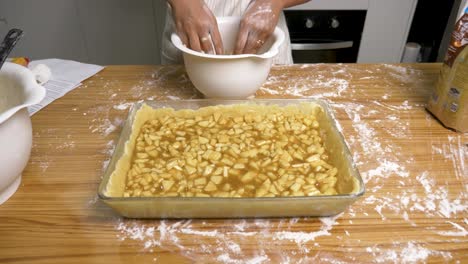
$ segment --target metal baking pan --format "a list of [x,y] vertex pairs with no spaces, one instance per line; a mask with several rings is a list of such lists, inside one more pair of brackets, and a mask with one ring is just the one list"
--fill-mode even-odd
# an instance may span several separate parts
[[[337,128],[335,119],[326,103],[322,101],[313,99],[282,99],[248,100],[219,100],[201,99],[199,100],[160,101],[149,101],[135,104],[129,114],[110,162],[106,170],[98,190],[98,194],[100,199],[122,216],[132,218],[229,218],[252,217],[286,217],[309,216],[330,216],[342,212],[364,194],[365,187],[342,135]],[[117,179],[111,179],[117,163],[124,154],[125,146],[130,137],[136,114],[145,103],[153,108],[196,109],[207,106],[241,104],[260,104],[284,106],[294,104],[305,103],[318,104],[323,110],[317,118],[320,124],[323,142],[329,154],[331,164],[337,167],[339,172],[337,186],[341,194],[334,195],[281,197],[240,198],[186,197],[123,197],[123,195],[109,195],[109,188]],[[119,184],[124,187],[125,178]]]

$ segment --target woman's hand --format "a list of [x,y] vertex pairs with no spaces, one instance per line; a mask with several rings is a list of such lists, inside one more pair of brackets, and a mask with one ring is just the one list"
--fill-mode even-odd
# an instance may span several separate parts
[[311,0],[252,0],[249,6],[243,16],[241,21],[234,52],[234,54],[255,54],[259,50],[274,31],[283,8],[285,8],[305,3]]
[[253,0],[250,4],[243,16],[241,21],[234,52],[234,54],[256,54],[273,32],[277,24],[284,5],[283,0]]
[[217,23],[216,18],[205,4],[203,0],[168,0],[169,4],[171,5],[173,18],[175,23],[176,32],[182,41],[187,47],[196,51],[203,52],[210,54],[223,54],[223,46]]

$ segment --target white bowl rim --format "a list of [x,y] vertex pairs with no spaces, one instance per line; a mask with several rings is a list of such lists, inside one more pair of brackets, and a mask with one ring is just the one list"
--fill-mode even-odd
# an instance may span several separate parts
[[[200,57],[218,59],[234,59],[249,58],[254,57],[266,59],[272,58],[279,53],[279,48],[284,41],[285,37],[284,32],[279,27],[275,27],[273,34],[276,38],[275,42],[272,45],[269,51],[261,54],[250,54],[228,55],[222,55],[208,54],[192,50],[188,48],[184,45],[179,37],[175,32],[171,34],[171,40],[174,46],[183,52],[196,56]],[[224,22],[239,21],[240,23],[241,18],[239,17],[217,17],[217,22]]]
[[25,80],[26,84],[22,89],[29,94],[22,103],[7,109],[3,112],[0,113],[0,124],[7,120],[17,112],[21,109],[36,104],[40,103],[44,98],[46,94],[46,89],[42,86],[37,83],[35,78],[32,72],[27,68],[23,66],[14,63],[6,62],[5,63],[0,71],[0,72],[11,73],[19,76]]

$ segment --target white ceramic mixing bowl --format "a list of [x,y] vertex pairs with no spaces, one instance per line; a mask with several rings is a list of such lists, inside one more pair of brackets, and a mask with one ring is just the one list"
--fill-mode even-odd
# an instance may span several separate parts
[[13,63],[5,63],[0,71],[0,204],[3,203],[15,193],[21,181],[21,174],[29,159],[32,145],[32,129],[31,122],[27,107],[38,103],[45,97],[45,90],[42,86],[38,85],[31,71],[24,67]]
[[[278,54],[279,49],[285,38],[282,30],[277,27],[271,37],[257,54],[229,55],[214,55],[197,52],[186,47],[178,36],[174,33],[171,37],[172,42],[178,49],[182,51],[186,70],[190,79],[196,88],[208,98],[218,98],[241,99],[253,95],[261,86],[265,81],[268,76],[272,64],[273,58]],[[240,17],[219,17],[217,20],[224,47],[225,54],[232,54],[235,44],[240,22]]]

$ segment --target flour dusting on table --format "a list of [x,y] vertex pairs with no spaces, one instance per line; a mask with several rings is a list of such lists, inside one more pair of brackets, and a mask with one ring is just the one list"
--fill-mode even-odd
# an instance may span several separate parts
[[[402,243],[393,243],[391,247],[386,249],[383,249],[375,246],[366,248],[366,251],[372,254],[376,263],[392,263],[396,261],[400,263],[414,263],[425,262],[429,256],[436,256],[440,257],[445,260],[451,259],[451,253],[435,250],[431,250],[423,246],[415,244],[411,242],[400,244]],[[403,251],[398,249],[403,248]]]
[[105,158],[102,164],[102,173],[104,173],[108,166],[112,155],[115,149],[116,144],[114,140],[109,140],[111,141],[108,141],[102,152],[105,156]]
[[[259,219],[223,220],[224,224],[214,229],[210,223],[202,222],[201,229],[199,220],[129,220],[121,219],[116,223],[115,228],[120,233],[116,236],[122,241],[129,240],[140,241],[143,250],[152,252],[158,248],[170,251],[176,251],[193,260],[199,259],[205,255],[210,255],[217,260],[229,263],[265,263],[271,259],[266,252],[260,252],[248,259],[242,249],[242,243],[246,241],[264,246],[274,244],[293,243],[296,247],[292,250],[296,255],[306,257],[311,243],[321,236],[331,236],[330,231],[338,222],[340,215],[332,217],[312,218],[293,218],[288,221],[281,220]],[[318,228],[315,232],[292,231],[295,227],[307,221]],[[200,241],[201,245],[186,245],[181,242],[186,240],[195,240]],[[258,231],[244,232],[245,229]],[[203,229],[210,226],[209,231]],[[197,227],[192,226],[197,221]]]
[[[123,85],[117,80],[111,80],[104,82],[103,87],[108,95],[110,100],[115,103],[110,108],[102,105],[98,105],[85,111],[82,115],[90,116],[89,129],[92,133],[98,133],[103,137],[107,137],[112,133],[120,131],[129,109],[136,103],[145,101],[164,100],[173,100],[188,99],[200,96],[193,86],[183,70],[180,66],[167,66],[141,76],[141,79],[127,89],[117,88]],[[114,111],[119,112],[120,117],[112,119],[110,117]],[[127,100],[117,101],[118,97],[130,98]],[[162,96],[160,90],[163,90]],[[158,89],[157,93],[155,89]]]
[[[442,129],[424,110],[424,102],[413,100],[414,87],[422,78],[418,71],[410,67],[386,64],[371,71],[365,68],[350,67],[345,64],[334,65],[314,64],[300,66],[301,74],[290,74],[295,68],[277,67],[256,95],[257,98],[277,98],[282,95],[305,98],[318,98],[328,102],[339,120],[338,125],[343,134],[366,185],[366,194],[346,211],[338,216],[322,218],[260,219],[193,220],[142,220],[120,219],[114,225],[120,243],[138,244],[142,252],[170,251],[194,261],[216,261],[224,263],[311,263],[319,261],[334,263],[359,263],[362,258],[380,263],[394,262],[405,263],[425,262],[430,259],[442,262],[457,261],[453,254],[437,247],[437,244],[427,244],[417,243],[420,236],[432,241],[457,242],[467,242],[468,214],[467,200],[468,182],[466,161],[468,157],[467,136],[453,132],[445,139],[435,142],[420,140],[412,129],[411,115],[425,115],[429,129]],[[163,87],[169,87],[161,99],[187,99],[194,95],[192,86],[184,73],[176,67],[153,72],[150,80],[146,80],[131,89],[131,95],[140,100],[150,96],[151,86],[156,83]],[[357,238],[353,233],[354,226],[388,234],[389,230],[379,230],[379,226],[366,226],[366,218],[376,218],[384,222],[405,226],[409,231],[407,236],[395,236],[376,244],[373,239]],[[417,155],[408,154],[407,141],[416,141],[428,150],[420,155],[430,155],[433,162],[425,165],[424,170],[415,170],[413,165],[419,162]],[[366,87],[375,83],[375,75],[388,71],[387,78],[378,79],[384,95],[364,104],[361,100],[367,92]],[[450,164],[456,179],[462,185],[454,185],[433,172],[432,168],[442,163]],[[426,227],[423,217],[441,220],[436,226]],[[112,108],[116,111],[127,110],[129,102],[119,102]],[[327,248],[330,243],[340,245],[340,250],[334,251]],[[363,248],[362,252],[347,251],[358,245]],[[105,135],[97,124],[89,128]],[[174,84],[181,87],[182,93],[173,88]],[[420,231],[416,237],[412,232],[416,227]],[[349,122],[344,127],[340,122]],[[402,99],[402,93],[408,96]],[[305,225],[308,231],[302,230]]]

